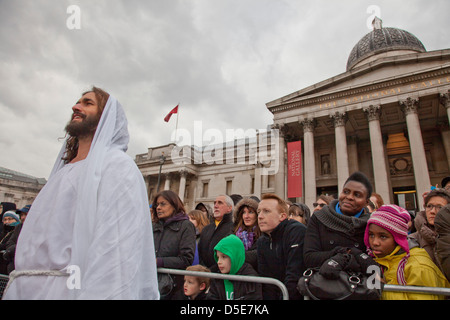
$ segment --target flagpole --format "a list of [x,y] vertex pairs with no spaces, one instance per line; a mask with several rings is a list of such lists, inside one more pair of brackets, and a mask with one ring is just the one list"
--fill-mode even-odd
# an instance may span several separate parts
[[177,141],[177,133],[178,127],[178,123],[179,111],[180,113],[179,108],[180,110],[179,106],[179,102],[178,104],[177,115],[176,125],[175,140],[175,145]]

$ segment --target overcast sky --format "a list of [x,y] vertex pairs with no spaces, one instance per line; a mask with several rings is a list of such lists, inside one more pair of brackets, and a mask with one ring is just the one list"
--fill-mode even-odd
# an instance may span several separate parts
[[[266,107],[266,103],[344,72],[348,57],[354,45],[368,32],[367,21],[378,11],[385,27],[395,27],[409,31],[420,39],[428,51],[450,48],[450,20],[448,16],[450,0],[383,1],[379,0],[164,0],[0,0],[0,166],[38,177],[48,177],[61,146],[65,126],[72,112],[71,108],[82,92],[94,85],[103,88],[119,100],[127,113],[131,138],[128,153],[133,159],[138,154],[147,152],[147,148],[169,143],[176,124],[176,115],[167,123],[162,120],[166,114],[179,103],[179,127],[193,132],[193,121],[201,121],[203,131],[214,128],[225,134],[226,129],[265,129],[273,117]],[[72,10],[76,4],[80,14]]]

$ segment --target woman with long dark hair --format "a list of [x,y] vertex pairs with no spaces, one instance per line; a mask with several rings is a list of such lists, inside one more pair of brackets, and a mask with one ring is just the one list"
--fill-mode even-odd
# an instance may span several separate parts
[[[160,192],[156,195],[152,204],[153,226],[153,231],[156,257],[157,259],[157,266],[160,267],[184,270],[193,263],[196,244],[196,235],[194,225],[190,222],[182,201],[175,192],[169,190],[165,190]],[[167,295],[161,292],[161,298],[170,299],[183,287],[183,276],[173,276],[174,286]]]

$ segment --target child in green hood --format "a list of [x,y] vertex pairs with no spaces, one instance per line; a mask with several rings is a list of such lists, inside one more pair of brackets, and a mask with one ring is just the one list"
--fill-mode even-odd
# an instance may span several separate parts
[[[243,243],[237,236],[232,234],[222,239],[214,248],[214,258],[217,263],[217,267],[222,274],[239,275],[258,276],[258,275],[251,265],[245,262],[245,249]],[[211,284],[208,299],[217,300],[262,300],[262,285],[259,283],[255,283],[240,281],[235,281],[216,279],[211,279]]]

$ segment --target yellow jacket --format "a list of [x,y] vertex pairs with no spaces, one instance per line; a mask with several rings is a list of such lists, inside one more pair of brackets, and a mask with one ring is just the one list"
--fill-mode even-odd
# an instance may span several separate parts
[[[421,248],[417,247],[410,249],[410,256],[405,266],[405,278],[408,286],[442,287],[450,287],[449,283],[445,277],[439,269],[433,262],[426,251]],[[398,253],[401,247],[397,246],[391,254],[382,258],[375,258],[375,261],[384,267],[384,279],[387,284],[398,285],[397,276],[397,268],[400,261],[406,254],[406,252]],[[397,292],[391,292],[383,291],[382,296],[382,300],[439,300],[444,299],[444,296],[417,293]]]

